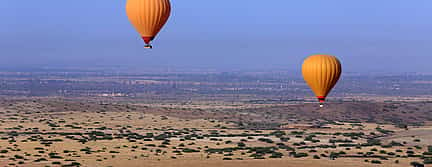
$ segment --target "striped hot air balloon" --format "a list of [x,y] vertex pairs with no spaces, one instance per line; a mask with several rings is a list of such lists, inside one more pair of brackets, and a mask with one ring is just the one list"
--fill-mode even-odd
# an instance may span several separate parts
[[135,28],[140,34],[145,43],[145,48],[152,48],[151,43],[152,39],[153,41],[157,35],[166,23],[170,15],[171,9],[170,0],[127,0],[126,9],[127,15],[130,21]]
[[323,103],[324,103],[327,96],[338,81],[341,75],[342,69],[340,61],[336,57],[328,55],[314,55],[305,59],[302,68],[302,72],[304,79],[309,86],[315,94],[318,99],[320,103],[320,107],[323,107]]

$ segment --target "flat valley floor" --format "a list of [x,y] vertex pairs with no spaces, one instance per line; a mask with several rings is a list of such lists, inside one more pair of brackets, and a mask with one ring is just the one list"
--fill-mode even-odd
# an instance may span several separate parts
[[[197,105],[193,107],[179,104],[166,105],[118,102],[108,102],[77,100],[47,99],[4,100],[0,102],[0,166],[44,167],[49,166],[127,167],[176,167],[180,166],[201,167],[259,167],[263,166],[280,167],[341,167],[372,166],[405,167],[415,163],[429,165],[432,161],[432,133],[431,114],[428,109],[432,104],[411,102],[357,104],[353,103],[330,104],[327,109],[318,110],[314,104],[231,106],[226,105],[216,106]],[[386,117],[382,112],[388,112]]]

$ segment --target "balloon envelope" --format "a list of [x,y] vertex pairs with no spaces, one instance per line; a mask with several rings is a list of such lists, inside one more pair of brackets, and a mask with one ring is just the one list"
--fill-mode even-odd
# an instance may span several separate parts
[[126,12],[129,19],[132,24],[139,33],[143,39],[147,46],[151,47],[149,44],[156,36],[160,31],[167,21],[170,15],[171,9],[170,0],[127,0],[126,8]]
[[328,55],[314,55],[305,59],[302,68],[302,73],[305,81],[310,87],[317,97],[320,102],[323,103],[327,96],[338,81],[341,75],[342,70],[340,61],[336,57]]

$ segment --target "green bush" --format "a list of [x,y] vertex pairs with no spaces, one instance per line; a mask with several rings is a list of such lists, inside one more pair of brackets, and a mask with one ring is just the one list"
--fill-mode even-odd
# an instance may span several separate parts
[[201,152],[198,150],[196,150],[188,148],[184,148],[182,151],[182,152],[187,153]]
[[306,153],[297,153],[293,156],[296,158],[308,157],[308,154]]
[[376,164],[381,164],[382,162],[378,160],[372,160],[371,163]]
[[410,165],[414,167],[419,167],[424,166],[424,165],[418,162],[414,162],[416,161],[410,163]]
[[46,161],[48,160],[44,158],[40,158],[35,160],[33,161],[35,162],[39,162]]
[[20,155],[14,155],[14,158],[17,159],[24,159],[24,157]]
[[269,157],[272,158],[282,158],[283,156],[283,154],[278,152],[273,152],[275,153],[271,153],[273,154]]
[[268,138],[259,138],[258,141],[269,143],[272,144],[270,143],[274,143],[274,141]]

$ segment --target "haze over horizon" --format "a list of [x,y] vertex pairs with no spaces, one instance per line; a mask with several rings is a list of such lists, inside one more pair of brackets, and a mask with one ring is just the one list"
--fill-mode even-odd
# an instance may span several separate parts
[[422,0],[411,1],[395,0],[384,0],[380,1],[366,0],[357,2],[340,0],[290,1],[277,0],[265,3],[257,0],[232,1],[228,0],[210,1],[172,0],[173,11],[170,20],[155,41],[153,50],[142,49],[143,43],[128,21],[124,9],[125,1],[86,0],[65,1],[47,0],[41,1],[8,0],[0,2],[0,55],[3,60],[0,65],[4,67],[74,67],[113,66],[132,68],[194,68],[227,70],[248,69],[299,69],[303,59],[309,55],[319,53],[331,54],[339,57],[346,72],[431,72],[430,62],[432,58],[428,53],[428,44],[432,43],[432,35],[429,31],[432,27],[430,7],[432,6],[432,1]]

